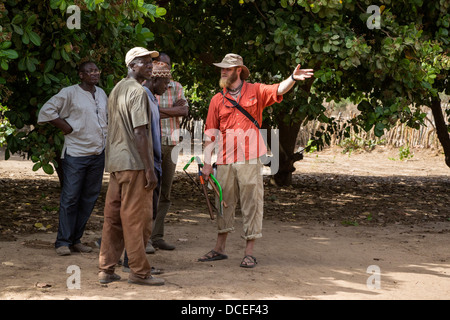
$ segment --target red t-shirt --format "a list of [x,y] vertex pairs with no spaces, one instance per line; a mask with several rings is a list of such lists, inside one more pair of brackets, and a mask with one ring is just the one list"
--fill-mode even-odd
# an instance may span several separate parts
[[[264,155],[267,151],[264,141],[259,130],[246,116],[233,106],[231,102],[224,97],[225,91],[215,95],[210,102],[208,113],[205,126],[205,134],[213,140],[219,139],[217,154],[217,164],[228,164],[246,160],[254,159]],[[263,109],[275,103],[280,103],[284,97],[277,95],[278,85],[280,84],[268,85],[257,83],[253,84],[244,82],[241,91],[241,97],[239,103],[261,126]],[[226,97],[232,99],[231,95],[227,92]]]

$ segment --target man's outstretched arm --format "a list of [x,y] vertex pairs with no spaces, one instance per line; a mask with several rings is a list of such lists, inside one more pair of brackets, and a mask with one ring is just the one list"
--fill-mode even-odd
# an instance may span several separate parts
[[296,82],[297,81],[303,81],[306,79],[310,78],[314,75],[313,70],[314,69],[300,69],[301,65],[299,63],[293,73],[293,74],[279,84],[278,90],[277,93],[279,95],[283,95],[292,89],[292,88]]

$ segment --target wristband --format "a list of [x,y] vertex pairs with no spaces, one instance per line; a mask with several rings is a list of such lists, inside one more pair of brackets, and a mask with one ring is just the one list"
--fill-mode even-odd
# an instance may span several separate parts
[[291,74],[291,78],[294,82],[298,81],[294,79],[293,74]]

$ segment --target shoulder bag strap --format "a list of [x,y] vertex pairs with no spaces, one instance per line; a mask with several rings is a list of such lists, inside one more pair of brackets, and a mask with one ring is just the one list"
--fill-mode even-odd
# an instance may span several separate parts
[[254,119],[250,113],[249,113],[241,106],[235,101],[225,96],[223,92],[221,92],[224,97],[233,104],[234,108],[235,107],[249,119],[259,130],[260,128],[260,126],[258,122]]

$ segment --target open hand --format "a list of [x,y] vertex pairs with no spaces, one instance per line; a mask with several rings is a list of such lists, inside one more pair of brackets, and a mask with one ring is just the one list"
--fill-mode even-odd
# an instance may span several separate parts
[[299,63],[293,73],[293,77],[295,80],[299,80],[303,81],[308,78],[310,78],[314,75],[313,70],[314,69],[300,69],[301,65]]

